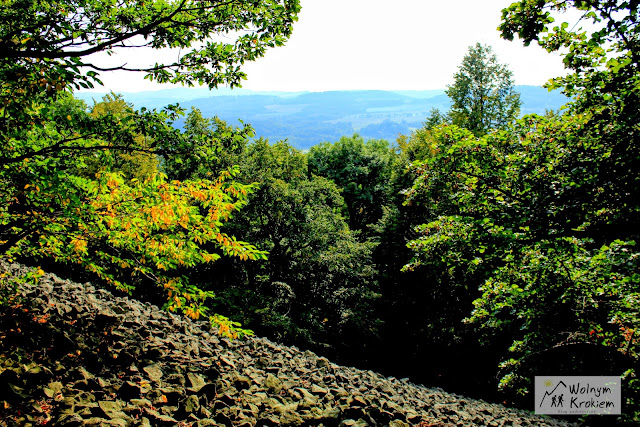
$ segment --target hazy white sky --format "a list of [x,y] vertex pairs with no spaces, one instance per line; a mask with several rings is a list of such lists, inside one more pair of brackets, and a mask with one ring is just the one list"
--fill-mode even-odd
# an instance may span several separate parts
[[[537,46],[524,47],[519,39],[511,42],[500,39],[497,29],[501,16],[501,10],[513,1],[505,0],[301,0],[302,8],[292,36],[285,46],[269,50],[266,56],[253,63],[247,63],[244,68],[248,76],[242,87],[253,90],[310,91],[370,89],[389,90],[411,90],[444,89],[450,82],[469,46],[479,42],[492,46],[500,61],[507,64],[514,73],[516,84],[541,85],[550,78],[564,73],[560,56],[549,54]],[[106,86],[95,89],[101,91],[130,92],[170,88],[170,85],[155,85],[132,73],[102,73],[101,77]],[[159,53],[145,53],[138,50],[134,53],[138,60],[147,57],[152,64]],[[114,63],[131,62],[128,58],[118,55],[110,58]]]

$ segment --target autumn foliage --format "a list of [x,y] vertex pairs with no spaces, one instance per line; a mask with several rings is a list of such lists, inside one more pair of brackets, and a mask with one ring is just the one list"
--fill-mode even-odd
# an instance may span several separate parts
[[[98,278],[128,292],[144,277],[167,295],[167,307],[197,318],[207,311],[203,301],[212,296],[184,278],[183,269],[229,256],[245,261],[266,258],[266,253],[225,233],[220,227],[243,206],[253,187],[235,181],[237,169],[229,165],[201,179],[169,180],[161,164],[202,164],[223,157],[219,137],[232,144],[241,144],[251,133],[251,128],[235,129],[216,121],[217,131],[198,139],[177,129],[172,123],[184,113],[173,105],[161,111],[134,110],[113,94],[91,109],[71,96],[69,90],[101,84],[98,73],[105,70],[93,62],[95,52],[127,49],[126,39],[144,36],[147,48],[182,47],[186,49],[181,60],[140,69],[118,68],[146,73],[147,78],[163,82],[237,85],[244,75],[237,65],[262,56],[267,48],[284,44],[300,9],[297,0],[250,3],[135,1],[113,2],[67,0],[35,3],[12,0],[4,3],[0,11],[0,162],[0,255],[34,263],[51,262],[81,266]],[[235,324],[218,315],[210,319],[230,335],[235,335]],[[237,34],[223,42],[205,41],[217,34]]]

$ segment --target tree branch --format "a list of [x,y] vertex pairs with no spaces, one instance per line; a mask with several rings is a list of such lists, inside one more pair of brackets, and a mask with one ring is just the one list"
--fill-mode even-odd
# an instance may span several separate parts
[[[197,8],[184,8],[189,0],[182,0],[180,4],[170,13],[164,17],[160,16],[145,26],[134,31],[121,33],[108,40],[91,47],[81,50],[76,51],[62,50],[59,45],[78,39],[76,38],[67,37],[58,40],[47,42],[47,45],[53,47],[58,46],[56,50],[47,51],[28,49],[30,50],[17,50],[13,49],[11,43],[4,43],[0,44],[5,52],[3,56],[6,58],[26,58],[57,59],[73,57],[84,57],[107,49],[119,43],[139,35],[147,35],[155,28],[164,23],[170,23],[175,26],[183,26],[192,27],[202,21],[196,17],[192,20],[184,22],[172,20],[180,13],[185,13],[193,11],[199,11],[207,9],[216,9],[230,5],[237,2],[237,0],[231,0]],[[48,22],[39,22],[32,28],[28,32],[32,33],[45,26],[52,26],[56,21],[49,17]],[[224,24],[219,21],[217,22],[207,22],[207,28],[214,28]],[[81,43],[72,43],[64,47],[90,44],[89,40]],[[109,34],[111,31],[97,29],[93,33],[102,32]]]
[[67,146],[62,144],[69,142],[86,138],[99,135],[97,134],[89,134],[76,137],[77,138],[66,139],[51,146],[27,153],[14,157],[0,157],[0,166],[17,163],[21,162],[26,159],[65,151],[83,151],[106,150],[114,150],[130,152],[136,152],[150,154],[156,154],[156,151],[148,149],[136,148],[125,145],[104,145],[82,146]]
[[5,53],[5,58],[29,58],[52,59],[58,59],[70,57],[81,57],[93,54],[106,49],[118,43],[129,39],[138,35],[147,34],[156,27],[164,23],[169,21],[180,12],[188,0],[182,0],[175,10],[165,17],[158,19],[135,31],[123,33],[107,41],[100,43],[93,47],[79,51],[54,51],[48,52],[28,50],[30,51],[18,51],[10,49]]

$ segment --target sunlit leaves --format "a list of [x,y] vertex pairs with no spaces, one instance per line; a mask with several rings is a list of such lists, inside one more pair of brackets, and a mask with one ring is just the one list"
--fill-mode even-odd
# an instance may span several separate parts
[[[254,130],[248,125],[244,124],[239,128],[229,125],[216,117],[212,119],[204,118],[199,110],[192,108],[185,120],[184,127],[184,138],[175,140],[170,144],[166,144],[166,148],[163,161],[163,169],[170,178],[179,180],[201,178],[209,178],[237,164],[249,138],[254,136]],[[189,156],[175,155],[184,152],[189,152]]]
[[573,238],[564,238],[553,241],[544,241],[522,248],[508,264],[496,270],[493,276],[482,285],[483,296],[475,302],[475,309],[468,320],[485,328],[499,330],[520,331],[510,350],[512,359],[518,363],[503,365],[503,386],[520,387],[527,384],[527,379],[513,373],[533,369],[536,365],[534,356],[567,346],[582,344],[586,345],[595,344],[609,348],[609,354],[620,353],[631,360],[638,359],[638,340],[634,340],[634,333],[640,326],[640,320],[634,303],[640,299],[639,277],[637,273],[639,258],[633,243],[617,241],[608,246],[590,250],[589,243]]
[[[5,255],[32,258],[52,259],[62,263],[77,263],[93,274],[120,289],[129,291],[142,277],[168,291],[168,307],[182,311],[195,318],[203,314],[205,300],[212,296],[187,283],[180,273],[181,269],[215,261],[222,256],[237,257],[242,260],[265,259],[266,253],[223,232],[220,227],[244,204],[253,187],[234,181],[237,169],[220,170],[206,179],[176,181],[157,173],[158,154],[191,163],[198,157],[214,160],[220,153],[215,134],[203,141],[196,141],[172,127],[171,120],[177,116],[178,110],[134,112],[119,96],[111,95],[105,101],[94,106],[90,114],[84,104],[70,97],[62,97],[55,103],[39,107],[35,114],[42,126],[31,127],[27,124],[2,129],[2,144],[6,148],[0,156],[0,181],[2,185],[0,215],[0,247]],[[234,140],[245,138],[247,132],[229,127],[219,120],[219,126]]]
[[446,92],[453,103],[448,115],[452,123],[465,128],[477,135],[483,135],[492,129],[503,128],[518,117],[521,105],[520,96],[514,89],[513,75],[506,65],[499,63],[491,47],[479,44],[470,47],[454,77],[454,83],[448,86]]
[[[0,72],[9,65],[21,75],[29,76],[25,81],[34,82],[53,91],[68,84],[75,87],[92,87],[94,83],[100,83],[97,72],[103,70],[102,64],[93,61],[92,54],[102,51],[115,52],[126,49],[133,45],[142,45],[158,49],[168,47],[185,49],[179,58],[166,63],[146,64],[139,67],[119,63],[115,68],[145,71],[150,79],[191,85],[197,82],[214,87],[220,84],[238,85],[244,75],[238,66],[265,54],[266,48],[281,45],[290,35],[300,7],[298,0],[269,0],[256,3],[189,0],[174,2],[162,0],[130,0],[119,2],[100,0],[79,1],[75,0],[58,0],[51,2],[29,2],[12,0],[4,3],[0,13],[0,44],[3,48],[5,63],[0,64]],[[227,36],[224,42],[210,41],[216,36]],[[43,71],[42,81],[30,77]],[[5,80],[16,83],[16,79]],[[26,89],[14,86],[18,90]]]
[[[149,277],[170,291],[170,307],[183,308],[195,316],[198,312],[197,303],[204,301],[208,295],[172,276],[171,270],[217,260],[222,254],[246,260],[264,259],[267,254],[220,231],[220,226],[226,221],[243,205],[252,187],[228,182],[233,173],[228,173],[213,181],[169,181],[161,174],[154,175],[143,181],[125,182],[121,174],[104,172],[95,181],[73,176],[69,183],[85,196],[77,201],[83,204],[81,209],[74,205],[60,217],[50,218],[34,215],[45,220],[37,232],[37,240],[24,239],[16,243],[8,252],[23,255],[31,253],[64,261],[76,262],[116,286],[126,290],[128,286],[115,279],[112,272],[116,269],[129,271],[131,275]],[[209,252],[201,247],[206,243],[214,243],[219,252]],[[175,299],[188,297],[189,303]]]
[[[133,0],[58,0],[43,2],[8,0],[0,7],[0,185],[0,255],[82,264],[90,272],[124,291],[131,290],[138,277],[145,277],[166,291],[169,309],[182,311],[195,319],[206,312],[204,301],[214,295],[188,283],[180,274],[187,267],[213,262],[223,255],[245,260],[264,259],[267,254],[219,229],[245,202],[253,187],[234,182],[234,149],[241,149],[252,132],[249,125],[237,130],[214,118],[215,129],[200,131],[188,125],[186,135],[172,125],[182,111],[173,105],[159,111],[135,111],[118,96],[111,94],[89,114],[84,104],[72,98],[67,91],[101,84],[98,73],[105,69],[94,60],[94,53],[105,52],[110,54],[137,46],[183,48],[177,60],[137,66],[118,64],[112,68],[145,72],[148,79],[164,82],[237,86],[245,76],[239,65],[264,55],[267,47],[282,45],[289,36],[300,9],[299,0],[271,0],[256,2]],[[224,335],[234,336],[244,332],[234,322],[212,318]],[[172,175],[170,179],[158,172],[159,163]],[[197,125],[198,117],[193,116],[192,124]]]
[[[637,85],[639,60],[638,52],[640,29],[637,24],[638,2],[616,2],[597,0],[577,1],[573,0],[561,1],[525,1],[517,1],[503,11],[503,22],[500,27],[504,38],[511,39],[517,34],[527,44],[534,40],[549,51],[563,51],[563,61],[566,67],[575,72],[564,77],[553,79],[550,87],[563,87],[569,95],[581,94],[577,104],[586,108],[614,100],[619,97],[616,92],[629,90],[630,86]],[[581,21],[564,23],[552,27],[548,24],[552,22],[551,13],[572,8],[583,11]]]
[[[599,114],[591,112],[553,117],[526,116],[509,129],[477,138],[453,126],[437,127],[429,131],[430,156],[413,164],[414,186],[405,192],[409,204],[423,206],[428,221],[415,228],[416,237],[407,244],[415,256],[404,270],[440,272],[438,292],[467,295],[479,287],[469,324],[487,332],[488,343],[497,335],[512,339],[511,352],[501,366],[501,387],[525,393],[541,354],[556,354],[568,346],[598,344],[600,354],[622,355],[621,366],[631,366],[638,357],[638,341],[634,341],[633,333],[640,325],[637,307],[630,302],[638,300],[638,256],[636,248],[637,229],[630,221],[637,216],[637,187],[622,166],[633,160],[631,148],[620,151],[618,144],[625,144],[625,137],[613,137],[623,130],[620,123],[604,124]],[[571,360],[563,362],[575,367],[581,361]]]

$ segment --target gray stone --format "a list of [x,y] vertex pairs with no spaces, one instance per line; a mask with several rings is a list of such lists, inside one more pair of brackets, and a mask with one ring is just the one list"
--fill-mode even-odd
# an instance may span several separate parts
[[188,388],[188,389],[194,392],[198,392],[199,391],[206,385],[206,381],[203,375],[196,374],[189,372],[188,374],[187,372],[187,377],[192,386]]
[[268,374],[266,379],[265,381],[265,385],[271,392],[276,393],[276,394],[280,392],[283,386],[281,381],[273,375],[272,374]]
[[[46,364],[32,364],[30,360],[2,362],[0,384],[5,381],[15,399],[31,399],[34,389],[55,406],[57,424],[156,426],[192,425],[199,426],[234,424],[250,427],[260,423],[264,425],[390,425],[396,427],[426,423],[440,426],[497,425],[561,426],[565,422],[466,398],[366,371],[334,365],[328,359],[277,344],[263,338],[249,338],[243,341],[216,337],[205,322],[194,322],[160,311],[157,307],[114,296],[107,291],[87,284],[80,286],[45,273],[37,287],[20,288],[27,298],[25,307],[37,314],[50,313],[48,325],[66,333],[74,351],[82,346],[82,358],[64,357]],[[25,414],[16,422],[24,424],[40,415],[34,407],[33,413]],[[94,345],[107,339],[108,351],[92,353]],[[93,359],[92,364],[74,366],[74,361]],[[37,378],[43,378],[40,387],[30,387]],[[27,269],[16,264],[10,271]],[[0,259],[0,268],[9,269]],[[96,329],[98,333],[92,336],[87,332]],[[69,320],[74,320],[74,328],[69,328]]]
[[184,410],[188,413],[192,413],[197,411],[200,409],[200,405],[198,396],[194,395],[189,395],[191,396],[188,396],[184,403]]
[[153,364],[143,368],[143,369],[148,375],[151,380],[155,382],[159,381],[162,377],[163,373],[159,365],[157,364]]

